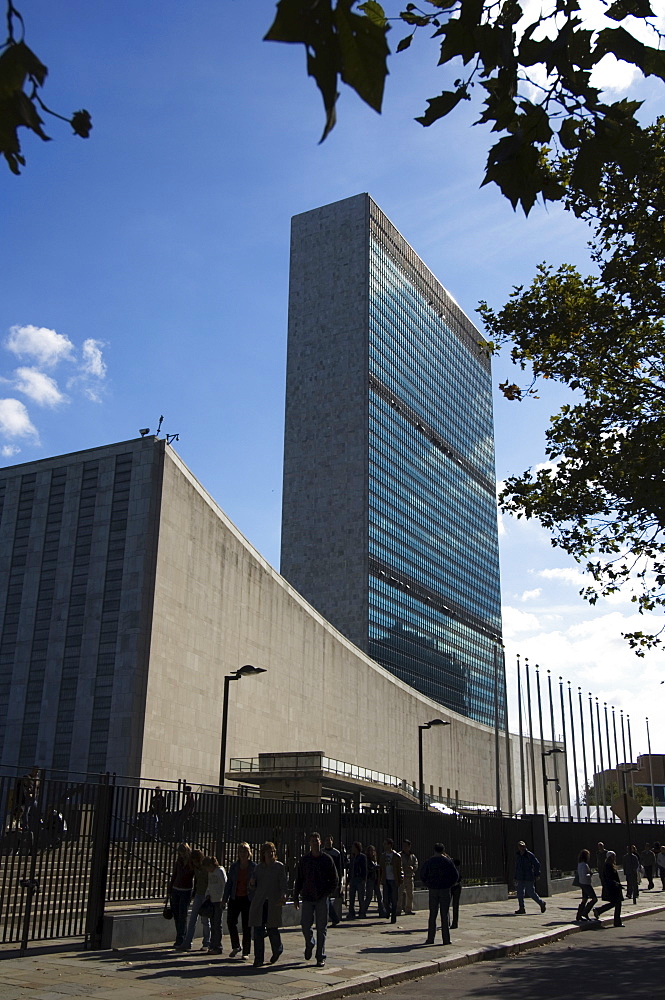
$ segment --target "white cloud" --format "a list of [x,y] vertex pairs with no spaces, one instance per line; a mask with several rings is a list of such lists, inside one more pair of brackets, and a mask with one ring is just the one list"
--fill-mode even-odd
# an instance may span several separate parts
[[558,581],[580,587],[589,585],[592,579],[584,575],[580,570],[573,568],[547,568],[542,570],[537,571],[537,575],[545,579]]
[[105,377],[106,373],[106,363],[103,361],[101,348],[104,346],[103,342],[90,338],[84,341],[82,351],[83,361],[81,367],[85,373],[101,379]]
[[31,325],[20,326],[16,325],[11,327],[5,343],[6,348],[19,357],[28,357],[45,366],[52,366],[63,360],[71,358],[74,350],[74,346],[67,336],[47,328],[42,328]]
[[19,453],[21,449],[15,445],[3,445],[0,449],[0,454],[4,457],[11,457],[14,455]]
[[503,634],[506,641],[508,641],[517,635],[523,633],[534,632],[540,629],[540,622],[536,615],[519,610],[510,606],[504,606],[502,610]]
[[521,601],[524,602],[531,600],[537,599],[542,594],[541,588],[537,588],[530,590],[526,590],[522,593],[521,597]]
[[38,433],[31,421],[26,407],[21,401],[11,398],[0,399],[0,434],[10,439],[19,438],[28,438],[38,441]]
[[54,407],[66,401],[66,398],[53,378],[34,368],[23,367],[16,370],[15,388],[40,405]]

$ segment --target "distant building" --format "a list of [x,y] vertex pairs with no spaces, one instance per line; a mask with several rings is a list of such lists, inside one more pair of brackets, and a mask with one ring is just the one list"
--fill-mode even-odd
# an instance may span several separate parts
[[[438,716],[452,723],[424,735],[424,780],[427,792],[444,799],[495,804],[497,773],[504,803],[509,801],[506,761],[515,750],[510,739],[501,732],[498,763],[495,730],[450,711],[398,680],[333,628],[247,542],[168,444],[151,436],[0,469],[0,775],[37,767],[74,777],[108,771],[124,776],[215,785],[219,779],[224,677],[250,663],[267,671],[230,685],[226,780],[263,783],[267,793],[319,795],[322,787],[417,802],[419,724]],[[276,767],[285,757],[308,763],[298,786],[290,770]]]
[[505,680],[501,646],[501,611],[490,360],[479,331],[366,193],[295,216],[292,222],[281,571],[294,587],[352,642],[406,683],[456,712],[489,725],[504,724]]
[[651,798],[656,806],[665,806],[665,754],[650,754],[637,755],[637,763],[620,763],[617,768],[606,769],[594,775],[594,793],[597,801],[603,801],[603,789],[605,789],[605,798],[609,802],[611,792],[623,792],[625,780],[627,790],[641,788]]

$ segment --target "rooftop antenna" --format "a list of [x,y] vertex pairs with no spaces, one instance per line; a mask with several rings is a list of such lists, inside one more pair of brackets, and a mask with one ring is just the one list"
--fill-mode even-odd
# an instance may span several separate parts
[[160,416],[156,433],[157,438],[158,437],[161,430],[162,423],[164,418],[162,414]]
[[171,445],[174,440],[179,442],[179,433],[172,433],[170,434],[168,433],[165,435],[166,439],[166,444]]

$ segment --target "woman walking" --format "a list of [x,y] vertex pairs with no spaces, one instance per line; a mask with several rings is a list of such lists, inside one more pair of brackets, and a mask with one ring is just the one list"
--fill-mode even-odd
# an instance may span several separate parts
[[271,842],[267,842],[262,845],[260,853],[260,862],[256,867],[250,882],[250,888],[253,892],[249,912],[249,923],[253,930],[254,950],[254,967],[261,967],[264,963],[266,933],[269,938],[272,950],[270,963],[274,965],[283,951],[283,947],[279,930],[282,916],[282,906],[286,903],[287,882],[285,865],[277,861],[276,846]]
[[576,917],[576,922],[587,921],[590,919],[588,915],[597,901],[597,896],[592,886],[592,872],[589,864],[590,858],[590,850],[584,849],[579,853],[577,868],[577,878],[582,894]]
[[639,857],[635,845],[630,845],[622,860],[622,865],[626,882],[626,899],[632,899],[635,905],[639,894]]
[[616,863],[616,855],[614,851],[608,851],[605,862],[604,868],[601,874],[602,888],[602,899],[606,902],[604,906],[593,908],[594,915],[598,921],[602,913],[614,907],[614,927],[620,927],[624,926],[621,921],[621,910],[623,898],[623,894]]
[[176,860],[168,888],[176,931],[176,939],[173,947],[180,950],[185,938],[187,922],[187,914],[194,881],[194,868],[191,861],[191,849],[188,843],[182,843],[178,846]]
[[213,911],[210,918],[211,928],[211,939],[208,954],[222,954],[222,912],[223,906],[222,901],[227,879],[225,870],[214,856],[210,856],[203,859],[202,867],[208,872],[208,881],[206,894],[213,906]]
[[362,917],[366,891],[367,873],[367,860],[366,855],[362,853],[362,844],[356,841],[352,845],[349,863],[348,875],[349,883],[349,906],[348,919],[356,918],[356,898],[357,896],[359,913]]
[[[208,882],[208,871],[202,867],[203,853],[197,849],[192,849],[190,858],[194,873],[194,892],[186,935],[179,950],[186,951],[191,950],[192,944],[200,909],[206,897]],[[201,951],[207,951],[210,947],[210,921],[209,917],[202,915],[201,920],[203,937]]]
[[375,845],[368,845],[366,849],[367,865],[367,875],[364,901],[361,902],[361,908],[360,917],[366,917],[372,900],[376,897],[378,904],[378,913],[380,918],[385,918],[385,910],[383,904],[380,887],[380,872]]
[[242,920],[242,958],[244,959],[249,955],[251,948],[251,932],[249,920],[250,902],[250,891],[249,886],[256,867],[249,844],[244,842],[239,845],[237,860],[231,864],[226,885],[224,892],[223,903],[228,904],[227,911],[227,922],[231,943],[230,957],[235,958],[241,951],[238,929],[238,917]]

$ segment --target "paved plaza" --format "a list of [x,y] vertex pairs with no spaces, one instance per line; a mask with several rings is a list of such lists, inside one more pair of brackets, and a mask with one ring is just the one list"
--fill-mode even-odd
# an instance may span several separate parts
[[[24,958],[5,945],[0,951],[0,1000],[61,1000],[65,997],[85,996],[101,1000],[152,1000],[158,998],[177,1000],[287,1000],[317,996],[335,997],[360,992],[456,966],[530,948],[570,933],[601,933],[610,941],[623,930],[611,927],[611,918],[604,918],[600,927],[593,923],[581,930],[573,922],[580,893],[576,891],[549,898],[545,915],[529,900],[527,916],[515,916],[516,900],[472,904],[460,907],[460,927],[452,932],[452,945],[425,946],[427,911],[399,918],[396,925],[376,918],[343,922],[328,931],[326,967],[320,969],[303,958],[303,938],[299,928],[283,929],[284,953],[277,965],[254,969],[250,963],[228,958],[229,941],[224,938],[224,955],[213,957],[195,950],[185,954],[174,953],[168,946],[152,945],[118,951],[86,952],[66,942],[34,945]],[[665,911],[665,892],[642,892],[637,905],[624,904],[624,918],[656,909]]]

